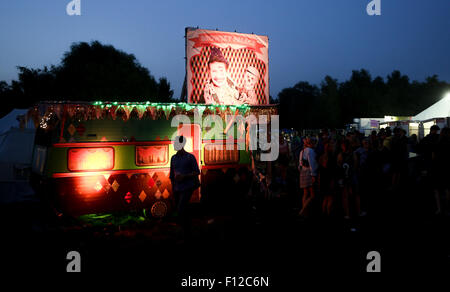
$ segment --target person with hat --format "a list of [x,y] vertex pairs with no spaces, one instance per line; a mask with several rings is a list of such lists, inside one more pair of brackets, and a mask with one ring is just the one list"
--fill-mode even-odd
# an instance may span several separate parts
[[259,74],[258,70],[254,67],[252,66],[248,66],[245,72],[244,79],[244,85],[240,90],[240,102],[252,105],[257,105],[258,103],[257,96],[255,90],[255,86],[257,83],[259,79]]
[[208,64],[210,79],[206,83],[204,87],[203,93],[200,98],[199,103],[232,105],[241,104],[238,100],[239,98],[239,92],[236,88],[235,84],[228,76],[229,62],[225,58],[219,48],[212,47]]

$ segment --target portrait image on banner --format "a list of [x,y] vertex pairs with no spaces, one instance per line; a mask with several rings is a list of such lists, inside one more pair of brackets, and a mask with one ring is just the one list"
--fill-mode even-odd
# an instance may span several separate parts
[[254,105],[263,105],[269,103],[268,42],[268,37],[252,34],[235,33],[191,28],[186,28],[187,86],[188,102],[196,104],[210,104],[239,105],[243,104]]

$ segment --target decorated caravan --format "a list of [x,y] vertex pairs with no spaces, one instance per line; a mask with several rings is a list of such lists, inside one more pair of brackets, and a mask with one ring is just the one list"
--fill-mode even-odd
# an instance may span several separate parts
[[[192,202],[199,202],[203,194],[209,190],[213,194],[215,188],[209,185],[220,181],[223,185],[236,184],[242,178],[251,178],[241,173],[247,173],[251,166],[248,129],[249,124],[244,120],[236,121],[229,117],[277,113],[274,106],[251,107],[246,105],[233,106],[213,105],[195,105],[183,103],[163,104],[159,103],[77,102],[42,102],[29,111],[28,118],[34,121],[37,128],[32,163],[32,181],[38,192],[50,196],[55,208],[60,212],[73,216],[92,213],[100,213],[127,210],[144,210],[155,217],[165,217],[173,207],[173,195],[169,176],[171,156],[176,153],[172,139],[178,135],[183,135],[187,141],[185,150],[193,154],[199,165],[201,186],[192,197]],[[177,116],[185,117],[184,122],[175,121]]]

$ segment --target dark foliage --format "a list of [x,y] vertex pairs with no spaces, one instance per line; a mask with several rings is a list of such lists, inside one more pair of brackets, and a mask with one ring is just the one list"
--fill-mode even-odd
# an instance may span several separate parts
[[119,50],[110,45],[104,45],[97,41],[89,42],[73,43],[69,51],[65,53],[59,65],[37,69],[18,67],[18,80],[8,84],[4,81],[0,82],[0,98],[7,104],[2,108],[1,117],[15,107],[22,108],[28,107],[40,100],[52,100],[99,101],[103,100],[118,101],[155,101],[168,102],[172,101],[173,93],[169,83],[165,77],[159,79],[159,83],[151,74],[148,69],[144,67],[136,60],[135,56]]
[[363,69],[353,71],[350,79],[341,83],[329,76],[325,77],[321,83],[320,88],[307,82],[298,82],[295,86],[283,89],[277,97],[280,104],[280,117],[281,127],[302,129],[307,128],[314,128],[331,127],[341,128],[346,124],[352,122],[353,118],[369,117],[378,118],[386,115],[407,116],[414,116],[442,98],[446,92],[450,90],[450,84],[439,80],[436,75],[429,77],[423,82],[415,81],[411,82],[408,76],[402,74],[396,70],[385,78],[379,77],[373,78],[367,70]]

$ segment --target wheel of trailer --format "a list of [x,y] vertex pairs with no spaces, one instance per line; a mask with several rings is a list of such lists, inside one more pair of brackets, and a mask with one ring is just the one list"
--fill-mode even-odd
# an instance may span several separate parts
[[155,218],[160,219],[166,217],[169,213],[170,206],[169,205],[167,201],[163,200],[159,200],[154,202],[151,206],[151,207],[145,209],[144,211],[146,215],[146,216]]

